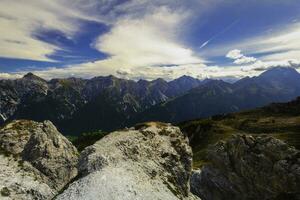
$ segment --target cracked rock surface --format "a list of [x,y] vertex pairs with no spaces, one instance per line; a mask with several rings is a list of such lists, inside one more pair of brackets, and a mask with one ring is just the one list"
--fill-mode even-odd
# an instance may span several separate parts
[[221,141],[209,150],[209,159],[211,163],[205,166],[200,170],[194,171],[191,180],[191,191],[200,197],[205,200],[221,200],[230,199],[234,200],[243,199],[291,199],[300,199],[300,152],[293,147],[289,146],[280,140],[270,137],[255,137],[244,135],[235,135],[225,142]]
[[77,170],[76,166],[78,161],[78,153],[75,147],[61,134],[57,130],[53,124],[49,121],[45,121],[41,123],[24,120],[19,120],[9,123],[0,129],[0,199],[9,199],[13,200],[18,199],[51,199],[69,182],[77,175]]
[[91,146],[86,148],[81,154],[79,161],[79,170],[80,178],[71,184],[57,199],[62,200],[72,199],[89,200],[96,199],[101,200],[105,200],[109,199],[114,200],[155,200],[162,199],[166,200],[185,199],[199,199],[190,193],[189,182],[192,163],[192,152],[187,139],[178,128],[168,124],[156,123],[147,123],[125,130],[113,132]]

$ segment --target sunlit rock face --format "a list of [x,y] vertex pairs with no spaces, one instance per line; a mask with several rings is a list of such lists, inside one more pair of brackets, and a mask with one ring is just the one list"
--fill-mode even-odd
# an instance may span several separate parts
[[294,148],[279,140],[271,137],[256,137],[241,135],[236,135],[225,142],[222,141],[216,144],[213,148],[209,150],[209,158],[210,164],[206,165],[200,170],[194,171],[191,180],[191,191],[195,194],[206,200],[224,200],[231,199],[235,200],[242,199],[300,199],[299,188],[300,190],[300,152]]
[[162,199],[166,200],[183,199],[198,199],[189,192],[189,181],[192,163],[192,152],[187,139],[178,128],[168,124],[154,123],[149,123],[136,126],[135,128],[114,132],[105,137],[93,145],[85,149],[81,154],[79,162],[79,173],[81,178],[71,184],[57,199],[61,200],[66,199],[81,199],[97,199],[101,200],[114,199],[133,200],[137,199],[144,200],[153,200]]
[[76,149],[62,134],[58,132],[54,125],[49,121],[45,121],[41,123],[30,121],[21,120],[11,122],[0,129],[0,193],[0,199],[23,199],[27,200],[34,199],[51,199],[71,180],[77,175],[77,171],[78,153]]

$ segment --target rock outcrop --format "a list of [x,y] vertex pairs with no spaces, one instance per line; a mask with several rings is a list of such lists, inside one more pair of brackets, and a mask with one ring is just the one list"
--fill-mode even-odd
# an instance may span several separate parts
[[94,199],[103,200],[111,199],[120,200],[155,200],[162,199],[166,200],[183,199],[198,199],[189,192],[189,184],[192,162],[192,152],[187,139],[181,132],[179,128],[167,124],[155,123],[146,123],[127,130],[113,132],[91,146],[86,148],[81,154],[79,161],[79,179],[72,183],[62,194],[57,197],[58,200],[80,200],[90,200]]
[[200,170],[194,172],[191,179],[191,191],[205,200],[225,200],[229,199],[233,200],[256,199],[264,200],[271,199],[300,199],[300,152],[294,148],[277,139],[270,137],[256,137],[241,135],[235,135],[226,142],[221,141],[209,150],[208,157],[211,163],[205,166]]
[[59,133],[53,124],[49,121],[45,121],[41,123],[30,121],[21,120],[17,121],[14,121],[4,126],[0,131],[0,199],[44,199],[51,199],[68,183],[77,175],[78,153],[76,149],[64,136]]

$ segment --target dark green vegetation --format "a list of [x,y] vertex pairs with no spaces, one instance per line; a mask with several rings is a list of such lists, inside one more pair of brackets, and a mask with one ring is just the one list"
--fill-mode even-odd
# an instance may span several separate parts
[[109,133],[104,132],[100,130],[99,131],[84,133],[83,133],[78,136],[67,136],[67,137],[73,144],[77,149],[79,152],[83,150],[86,147],[92,145],[96,142],[101,139]]
[[8,197],[10,194],[10,192],[8,188],[6,187],[5,187],[1,189],[1,196],[3,196]]
[[194,153],[194,167],[200,167],[207,162],[206,157],[206,152],[208,147],[220,140],[223,140],[234,134],[269,135],[282,140],[295,147],[300,150],[300,97],[295,100],[288,103],[276,103],[265,107],[243,112],[224,115],[219,115],[205,119],[196,120],[183,122],[179,124],[183,132],[189,136],[191,145]]

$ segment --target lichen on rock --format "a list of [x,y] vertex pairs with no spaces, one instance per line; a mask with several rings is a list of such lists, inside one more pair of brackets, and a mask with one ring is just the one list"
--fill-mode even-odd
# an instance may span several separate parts
[[78,153],[75,147],[61,134],[57,130],[53,124],[49,121],[45,121],[41,123],[24,120],[18,120],[5,125],[0,131],[0,169],[0,187],[2,198],[9,199],[52,199],[57,193],[60,190],[77,175],[77,170],[76,166],[78,161]]
[[155,123],[147,123],[125,130],[113,132],[91,146],[86,148],[81,154],[79,161],[79,173],[81,177],[67,188],[57,199],[81,199],[95,199],[104,200],[108,199],[139,200],[150,200],[162,199],[166,200],[183,199],[198,199],[189,192],[189,181],[192,163],[192,151],[188,144],[188,139],[181,133],[180,129],[169,124]]
[[255,137],[247,135],[235,135],[226,141],[221,141],[209,150],[208,157],[210,163],[199,170],[194,171],[191,180],[191,191],[203,199],[208,200],[225,200],[230,199],[234,200],[247,199],[300,199],[300,152],[293,147],[289,146],[282,141],[271,137]]

